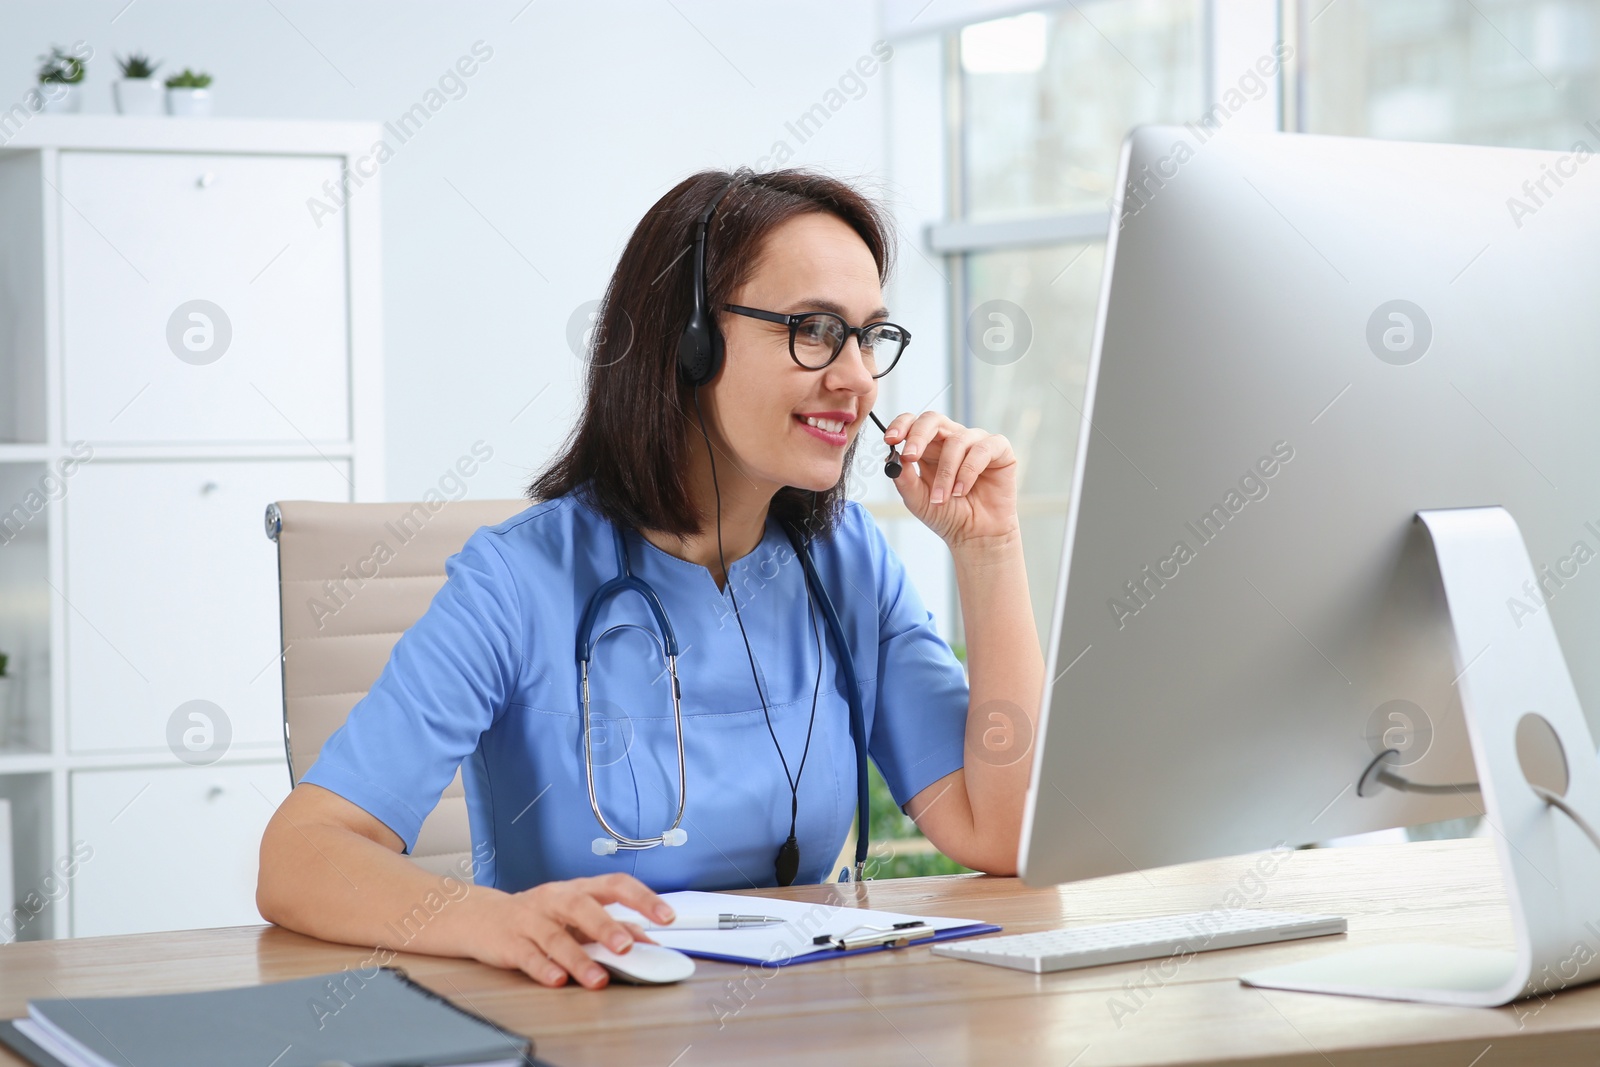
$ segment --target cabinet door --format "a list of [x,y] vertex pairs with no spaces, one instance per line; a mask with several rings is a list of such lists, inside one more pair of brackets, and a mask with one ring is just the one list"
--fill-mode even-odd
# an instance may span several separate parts
[[73,936],[93,936],[261,923],[254,901],[260,838],[269,819],[290,788],[286,763],[75,771],[71,776],[71,837],[81,859],[71,894]]
[[277,548],[264,534],[263,515],[267,503],[286,499],[348,501],[348,463],[317,460],[130,462],[95,459],[76,470],[65,497],[68,742],[73,752],[177,752],[171,737],[189,738],[190,718],[179,707],[197,699],[212,703],[212,745],[227,728],[230,747],[282,747]]
[[60,158],[60,231],[66,436],[96,442],[331,442],[349,437],[349,377],[344,223],[341,215],[313,217],[306,202],[338,187],[341,163],[335,158],[62,151]]

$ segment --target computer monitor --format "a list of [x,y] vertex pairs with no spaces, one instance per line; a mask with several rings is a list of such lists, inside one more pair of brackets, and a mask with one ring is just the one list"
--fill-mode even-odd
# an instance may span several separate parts
[[1026,882],[1041,885],[1467,815],[1482,810],[1474,794],[1357,793],[1358,777],[1385,748],[1408,779],[1434,784],[1470,782],[1476,777],[1458,695],[1456,666],[1434,558],[1418,510],[1502,504],[1520,526],[1539,586],[1508,592],[1505,609],[1517,622],[1549,613],[1592,730],[1600,699],[1600,299],[1600,136],[1551,152],[1146,126],[1125,141],[1108,249],[1047,660],[1046,688],[1019,861]]

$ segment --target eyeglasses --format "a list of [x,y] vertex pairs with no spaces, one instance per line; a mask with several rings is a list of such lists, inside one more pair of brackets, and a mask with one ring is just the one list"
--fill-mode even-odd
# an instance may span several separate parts
[[856,336],[867,371],[874,378],[881,378],[892,370],[912,338],[909,331],[891,322],[877,322],[858,327],[849,326],[841,316],[828,312],[809,312],[797,314],[785,314],[726,303],[723,309],[741,315],[787,326],[789,330],[789,351],[795,362],[807,370],[821,370],[831,364],[839,355],[849,337]]

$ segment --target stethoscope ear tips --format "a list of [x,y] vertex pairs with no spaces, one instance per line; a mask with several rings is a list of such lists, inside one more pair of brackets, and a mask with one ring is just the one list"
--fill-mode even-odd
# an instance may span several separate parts
[[[594,854],[599,856],[614,855],[619,851],[619,842],[615,839],[607,837],[593,839],[591,847]],[[686,844],[688,836],[686,830],[679,828],[673,828],[664,831],[660,838],[660,844],[667,847],[680,846]],[[650,847],[648,843],[641,847]]]

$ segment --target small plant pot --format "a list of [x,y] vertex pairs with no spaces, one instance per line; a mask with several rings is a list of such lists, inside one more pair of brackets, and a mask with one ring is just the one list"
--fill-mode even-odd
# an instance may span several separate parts
[[166,109],[169,115],[184,117],[208,117],[211,113],[211,91],[207,88],[180,88],[170,87],[165,89]]
[[77,113],[81,110],[82,94],[78,86],[64,83],[40,83],[37,88],[42,100],[41,110],[46,113],[55,114]]
[[158,116],[163,114],[164,88],[160,82],[150,78],[118,79],[112,83],[114,100],[118,114],[137,116]]

